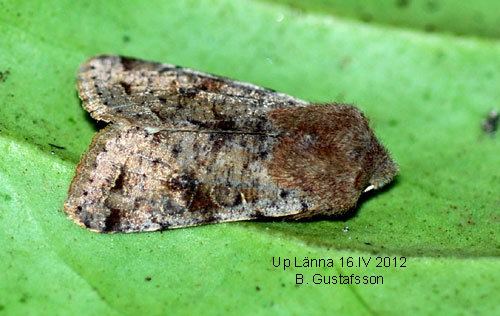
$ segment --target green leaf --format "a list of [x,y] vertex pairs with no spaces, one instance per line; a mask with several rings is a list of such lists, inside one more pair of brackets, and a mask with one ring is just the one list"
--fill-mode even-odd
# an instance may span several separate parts
[[[481,131],[481,123],[490,109],[498,106],[500,79],[500,42],[421,32],[343,19],[332,15],[300,12],[282,5],[243,0],[122,2],[118,1],[67,1],[54,2],[0,1],[0,272],[0,311],[9,314],[139,314],[191,313],[292,314],[339,312],[345,314],[496,314],[500,313],[497,297],[500,290],[499,240],[500,196],[499,140]],[[187,66],[269,87],[310,101],[337,101],[353,103],[360,107],[401,167],[400,177],[389,188],[366,197],[351,218],[298,222],[255,222],[222,224],[162,232],[124,235],[98,235],[73,224],[61,210],[75,166],[98,128],[81,107],[75,91],[75,75],[81,61],[100,53],[122,54]],[[383,284],[312,284],[313,274],[383,277]],[[278,258],[333,258],[334,268],[275,268],[272,261]],[[396,258],[397,267],[377,267],[377,256]],[[309,285],[295,286],[297,273],[303,274]],[[367,268],[354,263],[360,258],[371,260]],[[498,29],[495,21],[486,19],[489,30]],[[472,2],[480,8],[495,1]],[[406,267],[400,266],[405,255]]]
[[500,34],[500,2],[490,0],[462,1],[450,0],[367,0],[361,1],[339,0],[311,0],[307,1],[293,0],[266,0],[289,5],[297,9],[330,14],[358,20],[369,23],[378,23],[418,29],[428,32],[445,32],[460,35],[499,38]]

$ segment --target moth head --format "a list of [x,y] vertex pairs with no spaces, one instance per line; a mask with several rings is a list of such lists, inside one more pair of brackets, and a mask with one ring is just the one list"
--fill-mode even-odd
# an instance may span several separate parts
[[384,186],[393,180],[396,175],[398,171],[398,166],[391,158],[384,148],[381,147],[382,151],[378,153],[377,158],[375,162],[373,172],[369,181],[369,184],[364,191],[365,192],[378,189]]
[[344,210],[349,209],[354,206],[363,190],[379,188],[392,180],[398,169],[386,150],[379,142],[370,128],[367,120],[361,112],[353,106],[337,104],[331,105],[311,105],[306,107],[275,110],[271,112],[270,117],[273,122],[282,132],[282,136],[273,151],[273,160],[268,163],[271,176],[283,187],[299,189],[324,201],[329,201],[331,209]]

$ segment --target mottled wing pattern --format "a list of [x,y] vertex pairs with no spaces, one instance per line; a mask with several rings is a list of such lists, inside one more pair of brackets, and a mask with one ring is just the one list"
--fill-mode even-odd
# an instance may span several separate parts
[[152,134],[140,128],[110,125],[96,135],[90,149],[83,158],[77,169],[65,207],[74,220],[86,227],[99,232],[123,232],[146,231],[218,222],[243,220],[261,217],[292,215],[301,211],[308,198],[295,189],[278,188],[272,181],[263,164],[276,138],[263,135],[243,134],[178,132],[162,131]]
[[110,122],[122,122],[147,127],[200,130],[252,131],[263,132],[269,127],[265,118],[266,113],[271,109],[303,106],[308,103],[292,97],[253,85],[223,78],[172,65],[150,62],[118,56],[99,56],[91,59],[82,66],[78,75],[78,89],[84,107],[95,119]]

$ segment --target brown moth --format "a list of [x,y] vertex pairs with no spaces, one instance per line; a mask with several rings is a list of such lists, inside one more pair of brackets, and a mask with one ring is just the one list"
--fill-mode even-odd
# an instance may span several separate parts
[[353,208],[363,191],[379,188],[391,181],[398,169],[386,150],[377,140],[362,112],[352,106],[340,104],[316,105],[264,88],[171,65],[117,56],[100,56],[91,59],[81,66],[78,76],[78,91],[84,107],[94,119],[110,123],[98,132],[78,165],[64,208],[71,218],[79,224],[97,232],[141,232],[221,222],[280,217],[294,219],[341,214]]

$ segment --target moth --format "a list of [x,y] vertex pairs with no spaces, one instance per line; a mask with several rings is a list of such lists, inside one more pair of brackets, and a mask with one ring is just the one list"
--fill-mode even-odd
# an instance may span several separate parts
[[397,167],[386,149],[379,143],[363,114],[353,106],[341,104],[312,104],[272,90],[172,65],[118,56],[97,56],[81,65],[77,81],[78,92],[84,108],[95,119],[109,124],[98,132],[77,167],[64,207],[65,211],[75,222],[96,232],[134,232],[151,231],[213,223],[269,218],[301,219],[321,215],[338,215],[353,209],[363,191],[380,188],[391,181],[397,173]]

